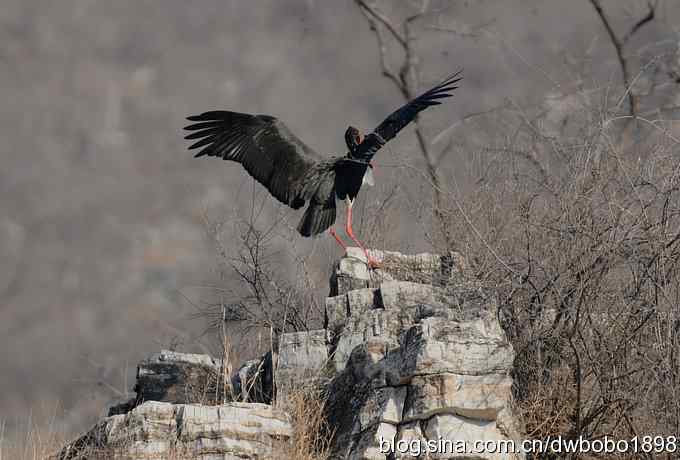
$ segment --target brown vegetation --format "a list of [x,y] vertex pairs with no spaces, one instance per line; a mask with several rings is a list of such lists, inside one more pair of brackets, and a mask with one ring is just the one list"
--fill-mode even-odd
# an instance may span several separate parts
[[[646,98],[633,87],[633,80],[644,77],[646,65],[658,68],[647,95],[670,84],[672,62],[678,51],[648,56],[636,78],[631,76],[631,57],[622,55],[621,48],[641,27],[654,19],[656,3],[648,2],[648,13],[635,22],[623,39],[611,34],[619,59],[625,85],[590,91],[579,84],[557,83],[560,91],[538,111],[529,107],[498,110],[494,115],[481,115],[495,121],[498,147],[479,149],[473,162],[473,185],[464,191],[449,186],[447,181],[429,176],[436,194],[431,213],[441,232],[434,242],[443,253],[454,248],[463,252],[480,279],[499,292],[499,316],[518,355],[515,364],[516,398],[528,438],[544,438],[550,436],[623,439],[646,435],[671,436],[680,429],[680,313],[678,309],[680,278],[680,161],[677,155],[680,144],[672,121],[647,117],[673,101],[673,91]],[[418,61],[393,29],[395,21],[375,12],[361,1],[382,47],[379,22],[399,43],[407,57],[400,70],[401,79],[415,72],[411,66]],[[593,4],[611,35],[610,20],[597,1]],[[401,22],[401,30],[410,31],[411,22],[424,13],[419,12]],[[383,66],[384,75],[395,82],[395,75]],[[621,105],[626,96],[631,101],[627,108]]]
[[[589,56],[566,63],[571,77],[557,82],[548,71],[532,66],[536,78],[548,80],[552,92],[538,101],[516,103],[510,99],[503,107],[474,114],[436,135],[438,150],[428,143],[424,124],[416,126],[418,163],[396,166],[389,185],[376,191],[377,200],[365,200],[363,226],[372,243],[389,249],[399,241],[401,223],[411,219],[407,232],[423,230],[430,245],[442,254],[460,250],[481,282],[498,291],[498,315],[517,353],[514,373],[516,404],[527,438],[554,436],[598,438],[607,435],[618,439],[646,435],[677,435],[680,429],[680,170],[678,130],[667,114],[677,109],[677,46],[666,47],[662,35],[640,45],[638,52],[625,54],[622,46],[632,47],[632,33],[653,20],[656,3],[640,2],[653,16],[634,17],[625,34],[615,34],[606,9],[593,0],[598,16],[613,41],[624,83],[588,84],[594,71]],[[219,251],[221,285],[212,291],[209,302],[196,302],[197,316],[207,319],[209,331],[217,333],[225,370],[218,383],[226,392],[233,364],[275,348],[280,332],[316,328],[323,323],[323,309],[318,300],[325,274],[309,274],[309,253],[296,247],[292,229],[256,222],[263,205],[254,199],[244,218],[224,220],[235,224],[223,237],[223,225],[204,219]],[[441,13],[422,4],[403,15],[397,7],[391,17],[379,8],[388,2],[358,2],[377,40],[381,69],[405,98],[417,90],[422,69],[416,42],[419,36],[443,32],[466,38],[495,37],[492,28],[474,26],[472,34],[438,24],[436,33],[430,25]],[[324,400],[316,389],[304,388],[290,398],[290,412],[295,424],[292,458],[318,460],[327,456],[330,431],[321,417]],[[24,440],[5,445],[0,424],[0,459],[41,459],[60,445],[54,430],[29,429]],[[398,67],[389,64],[393,53],[399,53]]]

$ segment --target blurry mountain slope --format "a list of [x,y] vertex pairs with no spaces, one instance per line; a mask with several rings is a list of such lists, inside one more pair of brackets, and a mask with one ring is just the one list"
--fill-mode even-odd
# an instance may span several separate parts
[[[191,340],[203,327],[186,319],[193,310],[177,292],[214,280],[214,252],[206,237],[201,214],[206,207],[219,216],[250,206],[252,182],[237,165],[192,159],[180,132],[186,115],[217,108],[278,115],[312,147],[329,154],[343,151],[342,133],[348,124],[370,129],[402,101],[392,86],[380,76],[374,38],[353,2],[298,0],[105,1],[97,0],[4,0],[0,13],[0,264],[0,416],[11,426],[31,409],[58,401],[70,415],[68,431],[89,425],[105,401],[126,390],[128,363],[177,338],[187,341],[186,352],[198,345]],[[565,10],[563,1],[533,2],[492,0],[476,2],[440,2],[459,23],[494,24],[500,39],[486,42],[445,33],[429,35],[421,42],[425,83],[430,83],[454,70],[465,68],[465,81],[453,104],[425,116],[433,134],[467,114],[501,105],[506,97],[537,103],[551,85],[498,43],[505,37],[531,61],[557,74],[563,51],[573,46],[578,55],[602,30],[587,4]],[[407,161],[416,139],[409,130],[377,157],[379,178],[395,178],[391,166]],[[324,246],[317,269],[319,278],[326,277],[325,254],[338,254],[331,244],[305,241],[303,247]],[[424,245],[424,236],[404,225],[404,244]],[[456,157],[444,167],[454,169]]]

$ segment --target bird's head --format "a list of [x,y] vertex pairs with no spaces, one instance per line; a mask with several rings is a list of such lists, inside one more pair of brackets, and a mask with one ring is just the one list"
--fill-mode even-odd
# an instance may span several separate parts
[[363,140],[363,136],[359,130],[353,126],[349,126],[345,133],[345,139],[347,147],[351,153],[355,152],[357,147]]

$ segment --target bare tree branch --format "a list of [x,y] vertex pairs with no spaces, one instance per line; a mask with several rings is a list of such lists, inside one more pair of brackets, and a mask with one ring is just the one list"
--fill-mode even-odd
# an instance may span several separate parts
[[630,110],[630,114],[634,117],[636,117],[637,110],[635,96],[631,91],[628,91],[630,84],[630,74],[628,66],[628,63],[623,54],[623,45],[614,31],[598,0],[590,0],[591,4],[592,4],[606,29],[612,43],[615,49],[618,61],[621,68],[624,87],[628,94]]
[[388,29],[392,35],[402,46],[406,46],[406,40],[404,36],[398,31],[391,21],[376,9],[374,5],[370,5],[364,0],[355,0],[362,10],[364,10],[367,12]]
[[[405,101],[410,101],[415,97],[418,86],[418,72],[419,58],[413,47],[413,43],[415,39],[412,29],[412,23],[428,14],[429,0],[424,0],[421,4],[418,12],[405,18],[398,27],[405,32],[400,33],[392,21],[379,12],[374,5],[368,3],[364,0],[355,0],[368,22],[375,35],[380,57],[380,62],[383,75],[391,81],[397,87]],[[445,200],[443,196],[440,179],[437,170],[437,165],[450,150],[445,148],[436,160],[417,116],[414,121],[416,137],[421,155],[425,161],[427,174],[431,182],[434,196],[434,214],[446,243],[447,247],[453,247],[454,243],[447,226],[443,212]],[[403,53],[403,59],[398,74],[391,68],[387,59],[387,47],[383,36],[380,30],[380,26],[384,26],[391,34]]]
[[630,114],[635,120],[638,112],[638,102],[636,97],[631,88],[632,83],[630,70],[628,61],[624,55],[623,49],[625,45],[632,36],[646,24],[650,22],[654,19],[658,0],[652,1],[648,0],[647,4],[649,10],[647,14],[637,22],[623,38],[618,37],[598,0],[589,0],[593,6],[601,20],[606,30],[615,49],[618,61],[621,68],[624,87],[629,101]]
[[376,20],[368,8],[361,7],[360,10],[368,22],[371,30],[375,34],[379,52],[379,57],[382,74],[394,83],[395,87],[401,92],[404,97],[408,97],[403,92],[403,88],[400,80],[396,72],[391,68],[387,59],[387,49],[383,35]]
[[624,46],[630,38],[641,28],[648,23],[652,21],[655,17],[658,0],[653,1],[648,0],[647,4],[648,8],[648,13],[635,24],[631,29],[623,38],[621,41]]
[[485,29],[495,23],[497,19],[493,19],[486,22],[472,27],[464,24],[455,24],[446,26],[438,25],[432,25],[427,27],[428,29],[443,32],[450,33],[461,37],[478,38]]

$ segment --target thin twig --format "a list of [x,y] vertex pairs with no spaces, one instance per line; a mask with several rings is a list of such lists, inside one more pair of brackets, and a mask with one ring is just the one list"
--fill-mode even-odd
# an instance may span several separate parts
[[657,0],[654,1],[648,0],[648,6],[649,10],[646,16],[640,19],[622,39],[617,36],[599,1],[600,0],[590,0],[590,1],[604,25],[606,30],[615,49],[618,61],[621,69],[624,88],[627,93],[630,109],[630,114],[635,120],[638,112],[638,102],[636,97],[631,88],[632,82],[631,83],[629,64],[624,55],[623,48],[632,36],[646,24],[652,21],[655,17],[655,13],[657,5]]
[[[369,5],[365,0],[355,0],[375,35],[379,53],[379,58],[382,74],[394,84],[407,102],[413,99],[418,85],[418,76],[417,69],[419,59],[412,45],[415,39],[412,29],[413,22],[427,14],[430,1],[424,0],[418,12],[405,18],[399,26],[404,32],[400,33],[392,21],[377,10],[374,5]],[[440,181],[436,166],[437,162],[431,152],[430,144],[427,140],[417,115],[414,121],[416,137],[421,154],[425,160],[427,172],[431,182],[436,185],[433,189],[434,197],[434,214],[448,247],[453,247],[454,245],[443,215],[444,200],[441,192]],[[398,73],[390,67],[387,58],[387,47],[380,28],[381,26],[385,27],[392,35],[403,52],[403,60]],[[447,154],[449,150],[444,150],[439,156],[439,162]]]
[[640,19],[622,39],[622,44],[625,45],[630,38],[642,27],[653,20],[655,18],[656,8],[659,0],[652,1],[648,0],[647,4],[648,6],[648,11],[647,15]]
[[478,38],[485,29],[495,23],[497,19],[493,19],[486,22],[472,27],[465,25],[458,25],[456,24],[447,26],[435,25],[427,26],[428,29],[436,31],[450,33],[457,36],[467,38]]
[[364,0],[355,0],[362,10],[367,12],[388,29],[394,38],[399,42],[401,46],[406,46],[406,40],[404,36],[399,32],[389,19],[377,10],[374,5],[370,5]]
[[369,15],[368,10],[362,8],[361,11],[364,15],[369,23],[371,29],[375,34],[379,52],[379,59],[381,67],[382,75],[388,78],[401,93],[402,91],[401,82],[395,71],[391,69],[387,59],[387,49],[383,35],[378,25],[373,17]]

